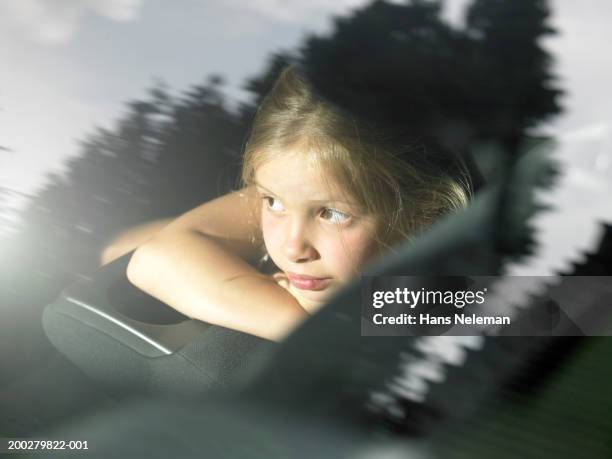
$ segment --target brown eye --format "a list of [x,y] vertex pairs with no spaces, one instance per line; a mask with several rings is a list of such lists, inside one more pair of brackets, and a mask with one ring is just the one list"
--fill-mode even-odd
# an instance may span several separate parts
[[349,220],[351,216],[347,213],[341,212],[335,209],[326,208],[321,211],[321,217],[333,223],[344,223]]
[[280,212],[284,211],[284,208],[278,199],[275,198],[270,196],[266,196],[262,198],[266,203],[267,208],[275,212]]

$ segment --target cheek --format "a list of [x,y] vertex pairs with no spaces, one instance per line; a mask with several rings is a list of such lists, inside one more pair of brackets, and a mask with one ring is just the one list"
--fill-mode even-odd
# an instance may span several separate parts
[[341,237],[336,240],[327,247],[328,259],[342,277],[351,277],[355,274],[355,270],[360,268],[368,258],[373,243],[371,235],[367,232],[361,231],[344,232]]
[[272,255],[277,251],[279,246],[281,242],[281,226],[270,216],[264,213],[261,218],[261,222],[262,232],[264,243],[269,254]]

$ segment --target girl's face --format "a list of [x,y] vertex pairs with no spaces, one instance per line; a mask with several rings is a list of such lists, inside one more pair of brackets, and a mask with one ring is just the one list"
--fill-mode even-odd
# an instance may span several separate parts
[[287,276],[290,285],[289,290],[306,309],[316,309],[332,294],[352,279],[358,269],[376,253],[376,245],[374,240],[375,220],[370,216],[359,215],[355,204],[350,202],[339,190],[331,188],[308,162],[303,152],[298,149],[288,149],[274,159],[265,163],[257,169],[255,176],[256,185],[262,202],[262,213],[261,217],[263,237],[268,253],[274,262]]

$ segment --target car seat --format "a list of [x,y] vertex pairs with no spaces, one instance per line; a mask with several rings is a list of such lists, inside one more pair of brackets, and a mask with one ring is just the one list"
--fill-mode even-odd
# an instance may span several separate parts
[[49,339],[55,347],[108,392],[118,394],[137,388],[139,392],[162,393],[170,395],[196,395],[211,388],[225,385],[238,375],[256,355],[265,356],[277,343],[251,335],[189,318],[136,288],[128,281],[125,273],[131,253],[101,268],[90,279],[82,280],[64,290],[57,300],[46,307],[43,313],[43,327]]

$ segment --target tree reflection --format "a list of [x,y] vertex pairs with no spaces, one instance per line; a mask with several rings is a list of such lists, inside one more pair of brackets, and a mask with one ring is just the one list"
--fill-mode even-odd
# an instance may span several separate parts
[[[560,112],[559,95],[551,70],[552,56],[541,46],[541,38],[554,32],[547,23],[549,12],[545,1],[521,0],[474,0],[467,10],[465,29],[455,29],[440,18],[440,2],[416,0],[401,4],[376,1],[336,20],[329,36],[308,36],[298,50],[274,54],[261,72],[245,84],[253,100],[230,111],[222,77],[213,75],[176,97],[162,83],[152,87],[144,99],[128,102],[125,112],[112,129],[97,129],[81,143],[79,156],[68,161],[66,175],[49,177],[48,185],[36,195],[22,215],[23,231],[0,243],[14,248],[11,260],[0,273],[0,300],[10,306],[11,316],[0,319],[8,330],[48,304],[65,285],[95,269],[102,246],[121,230],[140,222],[176,215],[229,190],[237,181],[242,147],[256,106],[271,86],[279,70],[294,59],[302,60],[323,95],[375,122],[401,128],[416,136],[428,136],[457,150],[469,151],[482,142],[495,141],[513,148],[532,133],[537,124]],[[4,344],[24,341],[23,333],[3,331],[0,349],[12,349]],[[10,356],[2,355],[3,366]]]

